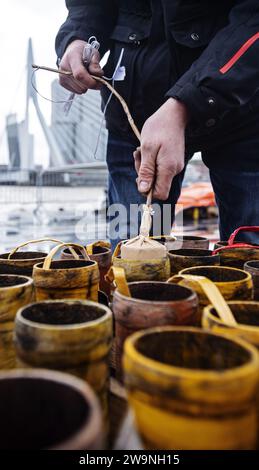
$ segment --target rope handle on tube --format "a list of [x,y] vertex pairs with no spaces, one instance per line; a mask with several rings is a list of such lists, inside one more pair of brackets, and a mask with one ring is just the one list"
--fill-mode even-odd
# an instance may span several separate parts
[[168,283],[179,283],[183,280],[189,281],[191,288],[194,283],[199,285],[204,293],[207,297],[217,312],[219,316],[227,325],[232,326],[237,326],[237,323],[227,303],[216,285],[209,279],[203,276],[187,275],[176,275],[167,280]]
[[235,239],[237,235],[241,232],[259,232],[259,226],[244,226],[237,228],[230,236],[228,241],[228,245],[220,247],[213,251],[213,255],[221,252],[222,251],[231,249],[242,248],[248,248],[259,249],[259,245],[253,245],[248,243],[242,242],[235,242]]
[[223,251],[228,251],[232,249],[242,248],[246,248],[259,249],[259,246],[247,244],[245,243],[234,243],[233,245],[229,245],[220,247],[213,251],[212,255],[219,253]]
[[112,258],[114,262],[114,260],[115,258],[119,256],[121,250],[121,246],[123,242],[119,242],[115,248],[115,250],[114,250]]
[[237,228],[230,236],[228,242],[229,247],[235,243],[235,239],[237,235],[241,232],[259,232],[259,226],[244,226]]
[[119,292],[123,295],[128,296],[126,297],[131,297],[131,294],[128,285],[125,273],[125,271],[122,267],[118,267],[112,266],[109,270],[105,277],[105,280],[110,283],[116,282],[115,283],[115,284]]
[[[85,248],[82,245],[74,243],[61,243],[53,248],[45,259],[45,260],[43,264],[43,269],[46,270],[50,269],[50,268],[53,258],[58,252],[60,250],[64,247],[70,247],[78,249],[81,253],[85,260],[89,261],[90,259],[87,253]],[[80,259],[78,254],[77,254],[75,250],[73,250],[73,255],[76,260]]]
[[104,248],[111,249],[111,244],[108,242],[100,240],[86,246],[86,248],[88,255],[93,255],[93,251],[95,247],[99,247]]
[[10,258],[21,248],[30,244],[46,242],[47,241],[51,241],[59,244],[63,243],[62,241],[55,239],[46,237],[46,238],[30,240],[22,243],[15,247],[9,254],[8,259],[12,259]]

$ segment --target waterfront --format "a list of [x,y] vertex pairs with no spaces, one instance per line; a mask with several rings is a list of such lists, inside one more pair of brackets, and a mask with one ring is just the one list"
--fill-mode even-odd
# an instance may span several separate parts
[[[5,251],[26,240],[48,237],[53,237],[65,241],[72,241],[86,244],[97,239],[107,239],[107,231],[105,215],[106,192],[105,187],[49,187],[15,186],[1,185],[0,190],[0,224],[1,228],[0,251]],[[190,234],[206,235],[212,240],[218,239],[217,219],[186,220],[182,228],[181,217],[174,232],[179,234],[183,232]]]
[[[18,184],[0,184],[0,219],[1,229],[0,250],[4,251],[26,240],[47,237],[54,237],[66,241],[85,243],[107,238],[107,231],[105,215],[106,201],[106,184],[107,178],[103,174],[103,170],[92,170],[90,175],[89,169],[82,172],[68,171],[69,179],[64,173],[52,174],[50,181],[55,185],[43,185],[37,173],[34,184],[27,186],[21,183],[24,176],[23,172],[19,172]],[[183,232],[193,235],[208,236],[212,242],[218,239],[217,217],[202,217],[194,220],[190,217],[184,217],[177,215],[177,225],[174,229],[174,233],[179,234]],[[200,159],[193,159],[187,168],[183,187],[187,187],[194,182],[208,182],[209,178],[207,169]],[[63,181],[70,181],[73,174],[73,185],[59,186],[60,174]],[[92,181],[92,177],[98,179],[98,174],[102,175],[99,180],[104,182],[98,185],[89,185]],[[88,180],[83,184],[81,175],[88,176]]]
[[[0,216],[1,236],[0,247],[1,251],[11,248],[25,240],[34,239],[45,237],[54,237],[66,241],[72,241],[84,243],[92,241],[97,238],[106,238],[106,228],[104,210],[106,195],[104,187],[48,187],[4,186],[0,186]],[[98,233],[95,233],[94,229],[97,225],[97,216],[98,218]]]

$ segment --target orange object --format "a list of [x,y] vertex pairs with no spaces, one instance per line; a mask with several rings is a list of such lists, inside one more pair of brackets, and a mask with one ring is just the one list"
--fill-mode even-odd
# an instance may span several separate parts
[[193,207],[212,207],[216,206],[215,197],[212,187],[211,183],[195,183],[185,188],[183,188],[179,199],[176,206],[176,214],[180,212],[185,209]]

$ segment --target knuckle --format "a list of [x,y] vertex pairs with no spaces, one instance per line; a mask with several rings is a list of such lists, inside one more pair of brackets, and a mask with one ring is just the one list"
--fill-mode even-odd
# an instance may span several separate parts
[[152,123],[152,116],[148,117],[144,124],[143,129],[143,131],[146,131],[149,127],[150,123]]
[[90,67],[91,65],[98,66],[99,66],[99,58],[95,56],[93,56],[92,60],[91,58]]
[[183,163],[179,163],[177,166],[176,170],[176,174],[177,174],[182,172],[184,168],[184,164]]
[[149,141],[144,141],[141,146],[141,150],[145,153],[146,151],[146,153],[150,153],[152,151],[152,147],[153,147],[151,142]]
[[67,90],[72,91],[73,91],[72,87],[64,80],[65,81],[60,82],[60,85]]
[[155,170],[153,166],[154,165],[150,165],[149,162],[143,162],[143,158],[141,162],[140,161],[140,165],[141,173],[144,175],[151,175],[153,174]]
[[69,60],[75,56],[75,54],[77,54],[76,46],[71,43],[70,47],[68,49],[65,53],[63,57],[63,58],[67,58]]
[[88,87],[85,86],[81,88],[80,93],[80,94],[84,94],[88,91]]
[[60,64],[59,62],[59,67],[62,68],[67,62],[68,53],[66,51],[61,59]]
[[95,50],[92,57],[92,61],[94,61],[99,62],[100,60],[100,52],[97,50]]
[[169,162],[167,166],[167,170],[171,172],[172,173],[176,172],[175,171],[175,164],[173,162]]
[[160,197],[161,200],[163,201],[167,200],[169,195],[167,191],[166,193],[164,192],[163,192]]
[[168,192],[162,189],[156,189],[158,190],[154,191],[154,197],[158,199],[163,201],[167,200],[168,196]]
[[83,81],[85,78],[84,72],[81,70],[76,70],[73,75],[75,79],[79,81]]
[[141,165],[139,172],[141,178],[145,179],[147,178],[149,179],[153,177],[154,173],[153,169],[150,167],[145,165]]

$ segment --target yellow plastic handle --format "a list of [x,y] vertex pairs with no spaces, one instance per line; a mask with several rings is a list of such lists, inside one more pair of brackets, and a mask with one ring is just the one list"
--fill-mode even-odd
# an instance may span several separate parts
[[[64,247],[70,247],[78,249],[86,260],[90,260],[85,248],[81,245],[74,243],[61,243],[53,248],[45,259],[45,260],[43,264],[43,269],[47,270],[50,269],[51,263],[53,258],[58,252],[60,250]],[[73,250],[73,254],[75,259],[79,260],[79,255],[77,254],[75,250]]]
[[99,247],[104,248],[111,249],[111,244],[108,242],[101,240],[96,242],[95,242],[91,244],[88,244],[86,248],[89,255],[92,255],[95,247]]
[[113,259],[117,257],[118,257],[118,256],[120,253],[122,242],[119,242],[116,247],[113,253],[113,257],[112,257]]
[[62,241],[47,237],[47,238],[38,239],[32,240],[30,240],[21,244],[20,244],[13,249],[9,254],[8,259],[9,259],[21,248],[27,245],[36,243],[40,243],[49,241],[54,242],[60,244],[64,243]]
[[106,281],[111,283],[115,282],[117,288],[120,293],[128,297],[131,297],[131,295],[126,278],[125,271],[123,268],[119,267],[112,266],[109,270],[105,277]]
[[232,326],[237,326],[237,323],[227,303],[219,290],[215,284],[209,279],[203,276],[185,275],[176,275],[167,280],[168,283],[178,283],[182,280],[190,281],[190,284],[195,283],[199,285],[217,312],[219,316],[227,325]]

